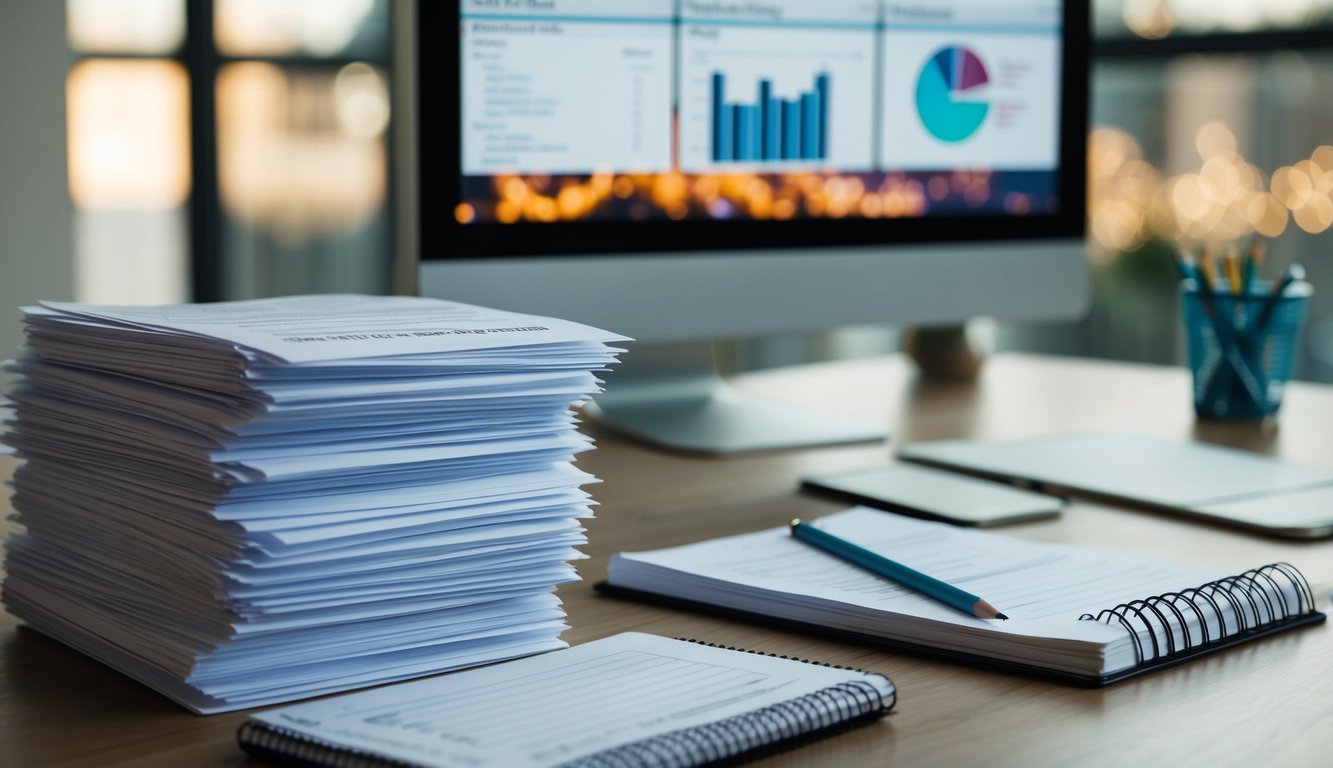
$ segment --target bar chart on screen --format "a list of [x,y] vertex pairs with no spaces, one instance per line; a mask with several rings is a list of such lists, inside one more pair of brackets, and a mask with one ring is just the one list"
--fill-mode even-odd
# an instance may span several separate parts
[[770,17],[747,6],[734,11],[703,4],[683,6],[680,42],[680,166],[687,172],[735,168],[739,172],[776,172],[834,167],[842,171],[872,170],[876,97],[873,91],[876,51],[874,4],[833,2],[816,4],[774,3]]
[[711,158],[714,163],[792,160],[821,161],[828,159],[828,118],[830,107],[830,78],[826,71],[815,76],[813,87],[788,99],[774,94],[771,79],[765,78],[758,81],[756,99],[751,103],[729,103],[726,99],[726,74],[717,71],[712,76],[711,99]]

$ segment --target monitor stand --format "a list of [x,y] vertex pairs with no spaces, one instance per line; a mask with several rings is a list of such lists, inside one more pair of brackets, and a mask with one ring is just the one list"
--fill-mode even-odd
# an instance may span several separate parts
[[888,431],[882,426],[854,421],[782,403],[747,397],[731,389],[718,374],[711,342],[636,345],[607,376],[607,391],[586,406],[585,412],[607,426],[658,446],[685,451],[715,454],[751,452],[835,444],[885,440]]

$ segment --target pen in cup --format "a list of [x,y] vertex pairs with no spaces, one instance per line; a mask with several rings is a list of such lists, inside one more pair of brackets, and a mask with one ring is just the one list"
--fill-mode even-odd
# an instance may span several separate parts
[[983,619],[1009,619],[984,599],[868,550],[795,518],[790,524],[791,535],[796,539],[968,614]]
[[[1227,380],[1219,377],[1223,364],[1233,372],[1244,393],[1255,407],[1261,407],[1265,400],[1264,387],[1259,383],[1249,362],[1242,353],[1241,345],[1236,328],[1232,321],[1219,312],[1214,287],[1218,281],[1215,266],[1211,252],[1206,248],[1201,252],[1196,265],[1186,250],[1179,252],[1176,264],[1182,275],[1193,277],[1204,313],[1212,325],[1221,352],[1222,362],[1214,370],[1205,387],[1206,400],[1216,396],[1215,386]],[[1233,303],[1239,302],[1241,297],[1233,297]]]
[[1302,321],[1310,289],[1301,266],[1293,263],[1271,281],[1260,280],[1259,272],[1266,262],[1267,244],[1257,235],[1245,245],[1204,246],[1196,251],[1178,243],[1172,262],[1182,281],[1183,312],[1188,340],[1189,363],[1192,370],[1195,411],[1201,416],[1234,419],[1262,419],[1275,412],[1292,365],[1295,337]]
[[1245,257],[1242,275],[1242,288],[1241,292],[1243,296],[1249,296],[1251,292],[1258,269],[1264,259],[1266,252],[1266,247],[1263,241],[1256,237],[1250,241]]
[[1304,281],[1305,275],[1303,267],[1299,264],[1292,264],[1286,268],[1272,286],[1269,292],[1264,298],[1258,317],[1254,323],[1253,329],[1255,334],[1262,334],[1266,329],[1274,311],[1286,289],[1294,282]]

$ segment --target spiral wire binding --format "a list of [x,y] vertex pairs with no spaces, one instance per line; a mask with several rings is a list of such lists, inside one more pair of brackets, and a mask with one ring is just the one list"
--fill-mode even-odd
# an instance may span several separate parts
[[1083,614],[1080,619],[1121,626],[1127,630],[1133,643],[1137,666],[1163,662],[1237,640],[1247,635],[1262,632],[1314,611],[1315,601],[1308,581],[1293,565],[1277,562],[1213,581],[1197,587],[1132,601],[1092,614]]
[[810,693],[801,697],[715,722],[670,732],[621,746],[563,764],[564,768],[614,768],[649,765],[665,768],[682,768],[717,764],[742,755],[753,757],[755,751],[767,748],[781,749],[880,717],[889,711],[876,688],[865,681],[851,681]]
[[243,750],[255,758],[274,765],[331,768],[405,768],[411,764],[324,742],[285,728],[254,722],[245,722],[237,732],[237,742]]
[[[742,756],[749,759],[771,752],[777,752],[878,719],[888,714],[896,706],[897,692],[890,679],[891,693],[887,700],[870,682],[848,681],[793,699],[719,721],[667,733],[621,746],[562,764],[561,768],[624,768],[647,765],[663,768],[683,768],[730,763]],[[705,646],[790,660],[887,678],[883,675],[851,667],[685,638],[675,638]]]

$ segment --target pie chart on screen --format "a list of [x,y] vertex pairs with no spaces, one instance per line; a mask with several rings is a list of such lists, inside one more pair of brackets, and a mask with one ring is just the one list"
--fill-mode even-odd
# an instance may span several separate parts
[[982,125],[991,106],[984,96],[984,86],[989,83],[988,74],[980,58],[970,50],[961,46],[949,46],[939,50],[926,62],[919,76],[916,92],[916,107],[923,125],[930,134],[941,141],[955,143],[969,139]]

